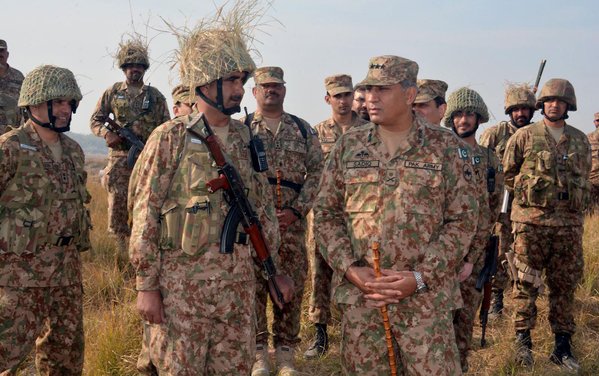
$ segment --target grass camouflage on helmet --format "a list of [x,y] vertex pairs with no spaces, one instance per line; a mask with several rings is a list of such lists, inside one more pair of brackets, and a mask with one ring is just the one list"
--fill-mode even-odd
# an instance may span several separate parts
[[117,61],[119,68],[123,69],[128,64],[139,64],[144,66],[146,70],[150,67],[148,49],[148,45],[140,35],[136,35],[127,40],[119,42],[119,49],[115,57]]
[[536,109],[535,104],[536,100],[531,88],[526,84],[510,84],[506,87],[505,96],[504,109],[506,115],[510,113],[514,107],[527,107],[534,111]]

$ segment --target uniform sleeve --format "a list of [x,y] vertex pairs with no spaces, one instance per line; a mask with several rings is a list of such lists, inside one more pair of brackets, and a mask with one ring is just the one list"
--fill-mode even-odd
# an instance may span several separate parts
[[16,136],[10,138],[0,137],[0,197],[5,192],[9,182],[14,177],[18,164],[18,155],[19,143]]
[[308,131],[307,132],[307,149],[305,164],[307,173],[300,193],[294,202],[290,204],[294,209],[296,209],[304,218],[312,208],[314,200],[318,192],[318,187],[324,164],[322,149],[316,133],[311,131],[310,125],[304,122],[304,125]]
[[157,290],[159,286],[160,263],[159,240],[160,225],[159,221],[162,206],[166,197],[177,166],[177,154],[179,146],[179,141],[172,132],[154,132],[150,137],[137,162],[131,181],[136,181],[135,188],[129,190],[129,198],[132,202],[132,227],[129,251],[131,263],[133,264],[136,274],[136,290]]
[[90,119],[90,128],[92,133],[99,137],[104,138],[108,130],[104,126],[104,122],[96,119],[102,119],[108,116],[112,111],[110,102],[111,100],[111,90],[109,89],[104,92],[102,96],[99,100],[94,111],[93,112]]
[[446,149],[445,176],[445,193],[444,218],[438,237],[427,245],[423,261],[418,265],[416,265],[414,270],[421,272],[425,283],[433,290],[446,283],[446,280],[456,278],[455,274],[459,268],[470,247],[477,228],[477,222],[479,213],[479,202],[477,197],[479,190],[476,185],[469,160],[459,158],[459,145]]
[[479,144],[484,147],[489,148],[492,150],[494,150],[496,146],[496,139],[495,135],[494,128],[489,128],[484,131],[481,135],[479,140]]
[[348,268],[358,260],[353,253],[349,234],[347,230],[344,206],[345,187],[341,161],[342,141],[334,146],[325,164],[320,185],[320,189],[316,197],[314,205],[314,233],[318,248],[327,262],[334,271],[337,285],[343,279]]
[[513,198],[513,194],[514,180],[519,171],[524,159],[523,152],[526,140],[525,136],[525,132],[516,132],[513,136],[508,139],[502,163],[503,164],[505,187],[510,193]]

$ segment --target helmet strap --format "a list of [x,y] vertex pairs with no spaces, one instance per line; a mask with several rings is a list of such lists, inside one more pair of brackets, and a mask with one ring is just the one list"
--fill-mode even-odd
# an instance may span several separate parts
[[228,116],[230,116],[241,111],[241,107],[239,105],[229,108],[224,108],[224,103],[222,85],[222,78],[216,79],[217,89],[217,97],[215,102],[206,96],[201,92],[200,87],[196,87],[196,94],[202,98],[207,104],[215,108],[222,113]]
[[547,116],[544,112],[544,103],[543,101],[541,108],[541,114],[550,121],[553,122],[555,122],[561,120],[565,120],[569,118],[568,112],[567,108],[566,110],[562,116],[563,117],[561,117],[557,119],[552,119]]
[[[46,102],[47,106],[48,116],[49,122],[45,123],[42,122],[33,115],[28,107],[26,108],[30,118],[35,123],[40,126],[51,130],[58,133],[62,133],[70,131],[70,127],[72,116],[70,117],[66,126],[64,127],[55,127],[56,118],[53,114],[53,109],[52,100]],[[74,99],[71,104],[72,113],[75,113],[77,108],[77,104]]]

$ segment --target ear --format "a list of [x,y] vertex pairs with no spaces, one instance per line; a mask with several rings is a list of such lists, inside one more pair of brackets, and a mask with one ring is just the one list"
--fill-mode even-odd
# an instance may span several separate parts
[[330,101],[330,95],[327,93],[324,98],[325,102],[329,105],[331,104]]
[[252,87],[252,93],[254,97],[256,97],[257,89],[258,89],[257,86],[253,86],[255,87]]
[[415,86],[411,86],[413,87],[410,87],[405,90],[407,98],[407,103],[408,105],[412,105],[415,100],[417,93],[417,89]]
[[445,103],[443,104],[441,104],[438,108],[439,114],[441,118],[442,119],[443,119],[447,109],[447,104]]

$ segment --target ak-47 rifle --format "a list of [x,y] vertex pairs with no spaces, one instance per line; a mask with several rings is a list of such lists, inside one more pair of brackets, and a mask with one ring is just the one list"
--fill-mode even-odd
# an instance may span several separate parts
[[536,94],[543,72],[546,62],[546,60],[545,59],[541,60],[541,61],[537,75],[533,89],[533,93]]
[[[240,223],[249,237],[258,258],[262,263],[268,282],[272,289],[271,294],[275,295],[280,303],[284,304],[283,296],[275,280],[276,270],[262,231],[262,226],[256,213],[246,194],[246,189],[242,179],[237,170],[222,151],[214,133],[202,112],[187,127],[187,131],[205,143],[218,168],[219,177],[212,180],[206,184],[209,192],[213,193],[219,190],[224,189],[226,200],[230,204],[230,209],[225,219],[220,238],[220,253],[229,254],[233,252],[234,243],[237,237],[237,229]],[[195,131],[192,127],[199,122],[203,123],[206,136]]]
[[477,279],[475,288],[479,291],[484,289],[483,298],[479,314],[482,331],[481,338],[481,347],[486,347],[486,329],[488,321],[488,315],[491,301],[492,283],[492,277],[497,273],[498,255],[498,236],[492,235],[489,239],[486,248],[484,265]]
[[133,122],[128,122],[125,126],[121,126],[113,119],[108,116],[96,118],[99,121],[104,122],[104,126],[110,131],[116,134],[127,142],[130,146],[129,151],[127,157],[127,163],[129,168],[133,168],[138,157],[140,153],[144,148],[144,144],[133,132],[128,125]]

